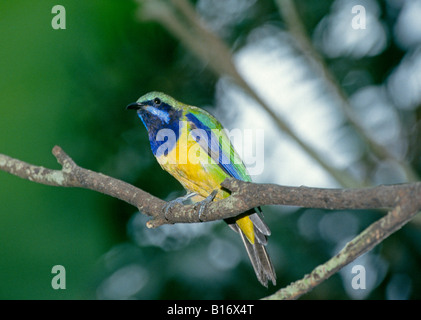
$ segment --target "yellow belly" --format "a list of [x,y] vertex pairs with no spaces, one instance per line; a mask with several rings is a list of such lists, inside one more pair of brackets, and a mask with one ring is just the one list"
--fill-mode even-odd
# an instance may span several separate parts
[[[227,177],[216,163],[212,163],[208,155],[200,147],[195,141],[185,141],[180,146],[179,141],[171,151],[169,151],[167,156],[162,156],[157,159],[162,168],[168,172],[180,182],[186,190],[197,193],[203,197],[207,197],[213,191],[220,188],[221,182]],[[216,197],[218,200],[226,197],[230,194],[221,190]]]

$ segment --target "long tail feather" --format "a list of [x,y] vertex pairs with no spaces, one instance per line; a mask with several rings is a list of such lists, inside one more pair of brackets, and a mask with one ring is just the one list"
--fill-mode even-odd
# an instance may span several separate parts
[[252,213],[249,217],[253,222],[255,239],[254,243],[250,242],[238,225],[233,220],[227,221],[229,226],[240,235],[259,282],[266,287],[268,286],[269,279],[273,285],[276,285],[276,274],[271,260],[266,250],[265,245],[267,244],[267,240],[266,236],[270,235],[270,231],[269,229],[257,213]]
[[252,263],[254,270],[259,281],[263,286],[268,287],[268,281],[271,280],[273,285],[276,285],[276,275],[274,270],[273,265],[264,245],[257,242],[253,244],[247,239],[241,230],[238,230],[244,244],[249,257]]

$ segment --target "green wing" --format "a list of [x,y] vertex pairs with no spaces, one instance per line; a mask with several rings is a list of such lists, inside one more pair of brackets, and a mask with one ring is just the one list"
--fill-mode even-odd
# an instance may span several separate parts
[[234,149],[224,129],[217,119],[204,110],[199,108],[189,106],[184,109],[186,118],[190,123],[190,129],[202,129],[194,131],[196,134],[196,140],[218,166],[228,175],[240,180],[247,181],[251,181],[251,179],[242,160]]

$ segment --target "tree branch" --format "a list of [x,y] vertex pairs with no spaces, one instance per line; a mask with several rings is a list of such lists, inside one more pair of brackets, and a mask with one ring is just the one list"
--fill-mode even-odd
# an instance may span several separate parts
[[51,152],[62,166],[62,170],[54,170],[34,165],[0,154],[0,170],[4,171],[28,180],[43,184],[54,186],[83,188],[100,192],[124,201],[138,208],[143,213],[153,218],[146,224],[150,228],[165,224],[201,222],[226,219],[237,215],[251,208],[264,205],[284,205],[326,209],[363,209],[386,208],[390,209],[389,213],[371,225],[346,245],[339,253],[324,264],[319,266],[301,280],[295,282],[271,295],[266,299],[294,299],[309,291],[343,267],[378,244],[413,218],[417,212],[421,210],[421,182],[395,185],[383,185],[375,187],[356,189],[330,189],[299,187],[289,187],[272,184],[259,184],[241,181],[231,178],[227,179],[222,183],[222,187],[230,191],[232,196],[222,200],[210,203],[199,220],[196,205],[175,205],[165,217],[163,209],[167,203],[134,186],[120,180],[80,167],[59,147],[55,146]]
[[163,210],[166,202],[134,186],[120,180],[80,167],[59,147],[55,146],[52,152],[62,166],[62,170],[54,170],[34,165],[0,154],[0,169],[25,179],[39,183],[53,186],[85,188],[106,194],[126,202],[136,207],[145,214],[153,218],[148,227],[156,227],[163,224],[202,222],[219,220],[235,216],[251,208],[263,205],[283,205],[327,209],[359,209],[392,208],[399,204],[397,195],[415,193],[413,201],[417,201],[421,208],[421,183],[417,183],[393,185],[384,185],[375,187],[356,189],[331,189],[300,187],[290,187],[271,184],[259,184],[241,181],[231,178],[227,179],[222,183],[222,187],[230,191],[232,196],[223,200],[209,204],[199,221],[196,205],[175,205],[164,217]]

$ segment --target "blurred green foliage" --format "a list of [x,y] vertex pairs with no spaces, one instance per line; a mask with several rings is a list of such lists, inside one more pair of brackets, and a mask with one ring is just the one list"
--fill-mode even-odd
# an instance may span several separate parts
[[[158,23],[137,21],[138,4],[131,1],[86,1],[66,0],[59,3],[66,8],[66,30],[54,30],[51,26],[53,1],[0,1],[0,152],[27,162],[51,168],[60,168],[51,154],[53,145],[59,145],[81,166],[127,181],[163,199],[171,199],[183,192],[178,182],[161,170],[151,154],[145,131],[138,119],[125,112],[125,106],[150,90],[160,90],[192,105],[204,106],[213,105],[217,77],[190,53]],[[277,288],[265,289],[257,282],[237,236],[221,223],[185,226],[166,226],[153,231],[144,228],[146,219],[127,204],[87,190],[50,187],[37,184],[0,172],[0,299],[105,299],[134,298],[144,299],[183,298],[187,299],[260,298],[272,292]],[[341,248],[331,235],[324,235],[315,230],[303,234],[301,226],[322,224],[331,213],[318,210],[294,210],[280,216],[278,208],[266,208],[266,219],[272,231],[269,248],[277,268],[279,287],[301,278],[319,264],[323,263]],[[420,233],[416,226],[409,225],[373,250],[378,279],[366,298],[385,299],[393,284],[398,292],[410,292],[396,297],[421,298],[421,279],[418,275],[421,266]],[[391,45],[381,55],[358,60],[347,57],[328,59],[328,64],[339,79],[354,68],[367,70],[375,83],[383,81],[404,56],[405,50],[397,47],[391,38]],[[268,22],[283,27],[276,5],[269,1],[259,1],[251,6],[246,16],[230,27],[230,31],[223,39],[234,48],[242,46],[251,29]],[[319,22],[329,11],[333,1],[297,1],[299,12],[305,17],[306,27],[311,35]],[[341,277],[337,274],[303,298],[326,299],[350,299]],[[67,290],[52,290],[51,285],[53,265],[63,265],[66,269]],[[359,232],[381,215],[375,212],[348,213]],[[418,132],[414,126],[415,141],[409,138],[411,160],[416,170],[420,172]],[[381,21],[389,28],[395,21],[386,14]],[[228,264],[208,264],[209,255]],[[385,10],[385,2],[379,1],[381,9]],[[345,87],[352,94],[353,87]]]

